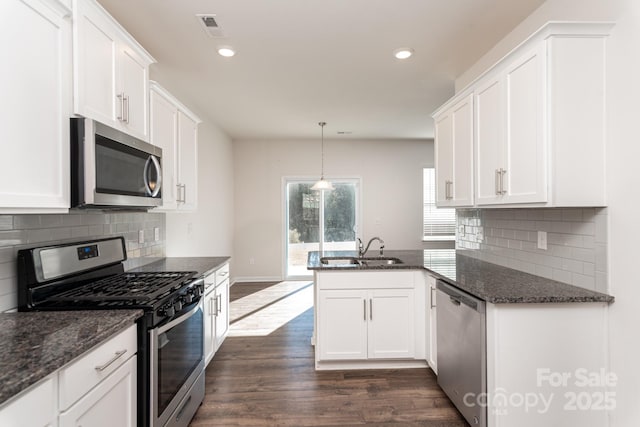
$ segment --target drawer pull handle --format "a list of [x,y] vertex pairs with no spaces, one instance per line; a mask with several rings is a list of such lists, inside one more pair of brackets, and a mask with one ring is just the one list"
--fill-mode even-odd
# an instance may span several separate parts
[[116,352],[113,358],[112,358],[104,364],[95,367],[95,370],[101,372],[103,371],[112,364],[118,359],[126,353],[128,351],[125,349]]

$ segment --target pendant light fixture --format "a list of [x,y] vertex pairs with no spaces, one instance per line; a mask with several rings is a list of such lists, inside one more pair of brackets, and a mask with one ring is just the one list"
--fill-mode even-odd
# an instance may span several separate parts
[[320,122],[318,123],[321,128],[321,176],[320,180],[315,183],[311,188],[312,190],[317,191],[329,191],[334,189],[332,183],[324,179],[324,127],[326,124],[326,122]]

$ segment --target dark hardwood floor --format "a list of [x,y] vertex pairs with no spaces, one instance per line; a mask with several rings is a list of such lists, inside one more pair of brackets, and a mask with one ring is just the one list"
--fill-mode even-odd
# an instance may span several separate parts
[[[205,400],[191,423],[190,427],[213,426],[352,426],[358,425],[399,426],[409,425],[450,427],[467,425],[437,384],[435,375],[428,369],[340,371],[314,371],[314,351],[310,343],[313,327],[313,309],[309,308],[271,333],[263,336],[247,336],[246,330],[233,333],[240,323],[259,312],[255,307],[262,294],[268,293],[274,283],[244,284],[239,283],[231,287],[230,296],[232,304],[242,304],[244,300],[252,298],[251,308],[239,315],[232,325],[232,334],[245,336],[229,336],[218,351],[206,370],[206,393]],[[279,304],[281,311],[289,298],[296,299],[299,305],[301,293],[311,291],[305,286],[299,286],[282,295],[271,295],[258,305],[270,308]]]

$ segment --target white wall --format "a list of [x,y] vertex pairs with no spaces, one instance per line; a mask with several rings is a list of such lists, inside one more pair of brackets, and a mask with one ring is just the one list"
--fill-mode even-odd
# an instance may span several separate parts
[[640,232],[640,223],[637,219],[640,208],[638,164],[640,157],[640,145],[638,141],[638,119],[640,115],[640,87],[638,83],[640,76],[640,1],[634,0],[548,0],[508,36],[456,82],[456,88],[463,88],[481,72],[505,54],[527,35],[548,20],[609,20],[617,22],[608,41],[607,71],[608,75],[607,111],[608,129],[607,156],[607,188],[609,225],[608,234],[609,291],[616,299],[609,309],[609,342],[610,370],[618,376],[618,383],[609,390],[615,392],[616,408],[611,414],[611,426],[618,427],[636,426],[640,417],[640,395],[637,388],[640,383],[640,342],[637,331],[640,324],[640,287],[638,283],[638,268]]
[[[307,177],[317,180],[320,172],[320,139],[301,141],[234,141],[235,227],[235,277],[248,280],[277,280],[283,278],[284,236],[283,177]],[[429,140],[379,141],[340,140],[325,139],[325,175],[328,179],[332,177],[360,177],[362,181],[361,203],[362,209],[362,225],[360,233],[365,239],[380,235],[385,241],[387,249],[422,249],[422,167],[433,166],[433,143]],[[249,264],[252,257],[255,263]]]
[[233,166],[232,143],[230,138],[209,121],[205,121],[198,126],[198,206],[197,211],[190,213],[167,213],[166,218],[166,256],[231,256],[233,252]]

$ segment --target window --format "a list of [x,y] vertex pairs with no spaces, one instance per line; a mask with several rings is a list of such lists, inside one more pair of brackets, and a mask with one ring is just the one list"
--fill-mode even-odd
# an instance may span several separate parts
[[435,168],[424,168],[423,173],[423,240],[455,240],[456,215],[454,208],[436,208],[436,193]]

